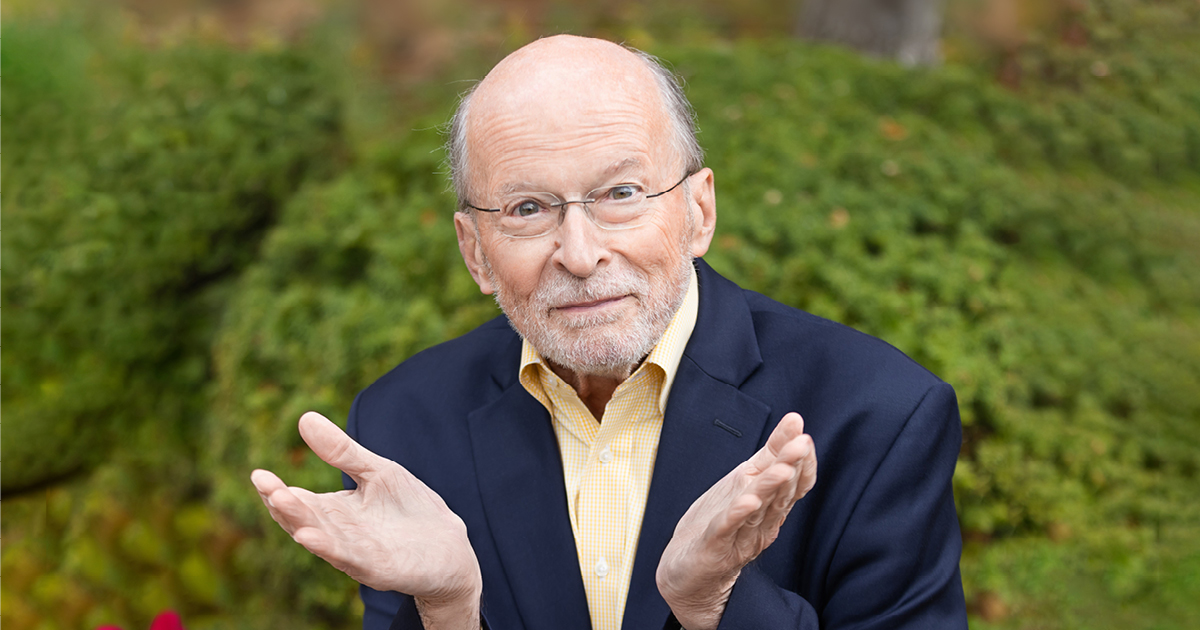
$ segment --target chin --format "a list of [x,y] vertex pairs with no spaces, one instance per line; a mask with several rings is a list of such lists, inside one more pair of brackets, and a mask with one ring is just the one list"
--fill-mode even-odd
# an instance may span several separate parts
[[608,375],[628,375],[654,347],[667,327],[652,326],[647,320],[630,322],[623,317],[611,322],[591,322],[585,326],[536,326],[531,328],[526,338],[547,359],[579,374]]

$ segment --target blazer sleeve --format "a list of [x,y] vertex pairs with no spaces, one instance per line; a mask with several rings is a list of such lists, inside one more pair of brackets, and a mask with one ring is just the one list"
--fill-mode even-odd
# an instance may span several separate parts
[[[359,588],[361,599],[364,605],[363,624],[363,630],[386,630],[390,625],[397,609],[404,599],[411,599],[398,593],[377,591],[361,584]],[[347,419],[346,432],[355,442],[361,443],[358,413],[359,406],[362,396],[361,392],[355,398],[351,406]],[[353,490],[358,486],[349,475],[342,473],[343,487],[348,490]]]
[[752,563],[745,568],[735,584],[719,628],[723,630],[765,628],[885,630],[910,629],[967,629],[967,618],[959,568],[962,543],[952,493],[952,478],[961,444],[961,427],[955,395],[950,385],[939,383],[926,392],[885,454],[862,492],[840,538],[835,538],[836,549],[825,579],[827,598],[821,611],[799,595],[779,587]]
[[[363,585],[359,585],[360,596],[364,606],[363,619],[363,630],[387,630],[391,628],[399,628],[403,629],[423,627],[416,609],[415,602],[411,596],[395,592],[379,591]],[[353,401],[348,416],[346,430],[348,435],[357,442],[361,443],[358,411],[362,392]],[[349,475],[342,473],[343,487],[348,490],[356,489],[357,485]]]

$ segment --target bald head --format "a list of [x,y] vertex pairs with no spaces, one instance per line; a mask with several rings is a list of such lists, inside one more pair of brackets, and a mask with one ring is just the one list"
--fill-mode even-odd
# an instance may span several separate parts
[[627,49],[608,41],[567,35],[559,35],[535,41],[510,54],[491,70],[475,91],[478,99],[495,99],[502,103],[524,104],[531,100],[545,102],[539,96],[516,92],[511,88],[532,87],[562,95],[580,88],[589,92],[610,91],[599,85],[595,79],[613,79],[621,83],[613,88],[627,87],[636,90],[654,90],[653,75],[640,56]]
[[695,171],[702,166],[703,153],[696,141],[693,114],[673,74],[648,55],[602,40],[562,35],[535,41],[504,58],[462,101],[452,121],[447,147],[453,181],[460,208],[470,199],[478,199],[494,182],[498,166],[521,166],[512,159],[514,152],[523,158],[549,160],[565,168],[581,168],[570,160],[577,147],[598,146],[610,139],[641,138],[644,149],[660,167],[670,162],[672,171]]

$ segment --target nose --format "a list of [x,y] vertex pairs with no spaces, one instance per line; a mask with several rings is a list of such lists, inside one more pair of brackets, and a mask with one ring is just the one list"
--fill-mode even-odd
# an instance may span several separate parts
[[586,204],[578,202],[564,204],[560,209],[561,215],[560,224],[553,234],[555,239],[555,250],[551,260],[554,265],[578,277],[587,278],[611,259],[611,253],[607,248],[607,231],[602,229],[593,222],[588,215]]

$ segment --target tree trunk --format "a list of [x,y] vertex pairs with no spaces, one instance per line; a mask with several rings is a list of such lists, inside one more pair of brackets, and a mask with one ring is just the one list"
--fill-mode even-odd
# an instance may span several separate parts
[[866,54],[895,60],[905,65],[934,65],[940,62],[939,38],[942,20],[942,0],[802,0],[802,7],[795,31],[797,36],[806,39],[843,44]]

